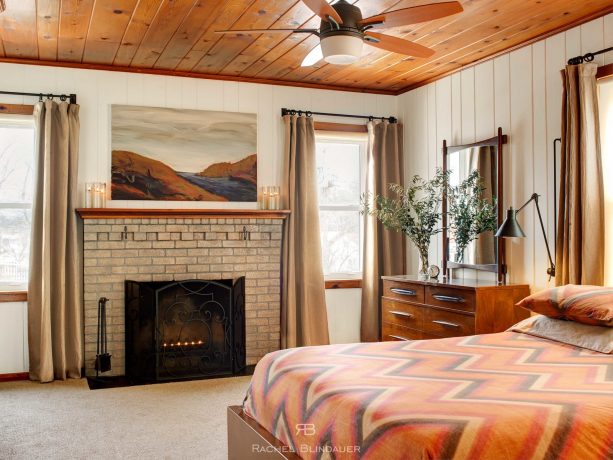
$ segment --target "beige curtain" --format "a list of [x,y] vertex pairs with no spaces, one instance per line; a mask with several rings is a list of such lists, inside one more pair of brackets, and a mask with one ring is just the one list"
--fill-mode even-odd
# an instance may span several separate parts
[[36,186],[32,214],[32,229],[29,284],[28,291],[28,319],[30,379],[48,382],[55,379],[80,378],[83,363],[80,279],[77,252],[77,225],[75,212],[77,192],[77,164],[79,133],[79,105],[47,101],[36,104],[34,111],[37,134],[36,161]]
[[284,193],[291,213],[285,226],[283,262],[283,281],[281,323],[281,344],[283,348],[311,345],[321,345],[329,343],[325,289],[322,262],[316,175],[316,150],[314,124],[311,117],[288,115],[282,117],[285,125],[285,175]]
[[[364,246],[361,315],[361,340],[366,342],[379,340],[380,316],[381,276],[386,275],[396,275],[405,273],[405,239],[402,233],[386,230],[375,217],[366,215],[364,219]],[[366,192],[375,195],[390,195],[389,187],[391,183],[403,184],[403,166],[402,162],[403,146],[402,125],[395,123],[391,124],[386,121],[377,124],[369,123],[368,128],[369,137],[367,155]]]
[[564,83],[562,125],[562,138],[558,227],[556,257],[556,284],[585,284],[602,285],[604,278],[604,195],[600,144],[599,121],[596,79],[597,64],[592,63],[573,66],[569,65],[562,73]]

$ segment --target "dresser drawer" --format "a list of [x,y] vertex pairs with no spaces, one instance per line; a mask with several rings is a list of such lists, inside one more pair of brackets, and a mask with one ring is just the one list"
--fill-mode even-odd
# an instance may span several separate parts
[[383,285],[383,296],[388,298],[412,302],[423,303],[425,296],[425,286],[417,283],[393,281],[389,280],[384,280]]
[[385,341],[413,340],[421,340],[423,337],[423,333],[420,331],[401,326],[384,322],[382,324],[382,340]]
[[432,305],[450,309],[474,312],[476,299],[475,292],[471,290],[451,288],[449,287],[427,286],[425,292],[425,303]]
[[395,324],[415,329],[422,329],[424,308],[411,304],[387,299],[383,299],[382,304],[382,320],[383,322]]
[[475,316],[434,309],[425,309],[424,316],[423,330],[428,333],[441,337],[451,337],[471,335],[475,334]]

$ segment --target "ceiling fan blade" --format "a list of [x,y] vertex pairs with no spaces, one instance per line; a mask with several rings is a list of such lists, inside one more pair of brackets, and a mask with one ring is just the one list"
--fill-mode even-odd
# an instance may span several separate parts
[[306,33],[318,35],[319,31],[316,29],[248,29],[244,30],[218,30],[213,33],[220,34],[249,34],[272,33],[285,33],[283,34],[291,33]]
[[302,0],[303,3],[317,15],[322,19],[327,20],[328,15],[330,17],[339,24],[343,23],[342,19],[336,10],[324,0]]
[[[430,58],[435,52],[434,50],[410,41],[401,38],[369,31],[364,32],[366,43],[371,46],[393,52],[421,58]],[[372,39],[368,39],[369,36]]]
[[451,2],[447,2],[423,5],[389,12],[382,13],[378,15],[363,19],[360,23],[361,26],[368,26],[382,28],[388,28],[401,26],[423,22],[437,19],[462,12],[463,8],[461,4],[455,0]]
[[323,59],[323,54],[322,49],[320,44],[319,44],[311,50],[304,59],[301,64],[301,67],[308,67],[313,65]]

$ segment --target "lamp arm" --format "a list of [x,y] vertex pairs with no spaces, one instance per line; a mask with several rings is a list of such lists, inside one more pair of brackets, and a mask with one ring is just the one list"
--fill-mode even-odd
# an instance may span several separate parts
[[535,193],[533,193],[528,201],[527,201],[515,212],[518,213],[521,211],[533,201],[535,201],[535,202],[538,209],[538,201],[539,195]]
[[516,214],[523,210],[530,202],[534,201],[536,206],[538,216],[548,256],[550,264],[550,268],[546,272],[551,276],[555,276],[555,264],[554,264],[549,245],[545,229],[541,212],[539,204],[539,194],[534,193],[526,203],[519,208],[516,212]]

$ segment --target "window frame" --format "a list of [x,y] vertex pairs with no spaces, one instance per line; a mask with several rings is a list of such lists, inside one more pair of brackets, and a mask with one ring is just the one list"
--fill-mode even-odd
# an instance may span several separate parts
[[[33,117],[34,105],[10,104],[0,103],[0,123],[5,119],[4,115],[9,115],[13,117],[18,116],[17,120],[26,118],[33,123]],[[0,303],[23,302],[28,301],[28,294],[27,289],[20,289],[20,286],[12,286],[0,282]],[[0,203],[0,209],[31,209],[33,203],[12,202]]]
[[[361,125],[356,125],[328,124],[336,129],[340,126],[347,126],[347,129],[340,130],[315,129],[315,136],[316,144],[322,141],[331,143],[354,144],[359,144],[360,195],[366,192],[367,154],[368,135],[367,130],[363,129]],[[364,252],[363,244],[364,234],[364,219],[360,219],[359,230],[359,265],[361,269],[359,272],[338,272],[325,274],[326,286],[331,289],[362,287],[356,285],[355,281],[361,281],[363,272]],[[360,204],[354,205],[323,205],[318,203],[318,211],[343,211],[360,212]],[[347,283],[339,283],[343,281],[347,281]],[[319,125],[327,125],[322,123]]]

